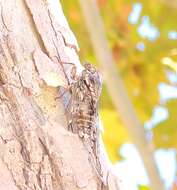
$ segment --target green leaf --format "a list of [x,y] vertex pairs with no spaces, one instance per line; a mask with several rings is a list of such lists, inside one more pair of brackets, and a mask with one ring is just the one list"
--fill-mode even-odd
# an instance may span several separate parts
[[149,190],[151,189],[147,186],[143,185],[140,185],[138,186],[139,190]]
[[177,148],[177,128],[176,130],[177,124],[177,99],[173,99],[168,101],[166,106],[168,110],[169,114],[169,118],[162,122],[156,125],[153,129],[153,136],[154,144],[159,148]]

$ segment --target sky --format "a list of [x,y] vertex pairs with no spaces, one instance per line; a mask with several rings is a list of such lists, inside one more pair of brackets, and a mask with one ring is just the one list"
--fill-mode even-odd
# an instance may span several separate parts
[[[120,152],[121,154],[124,158],[124,160],[118,162],[115,166],[116,173],[118,173],[118,175],[123,181],[126,185],[128,190],[138,190],[138,184],[144,185],[148,185],[149,183],[148,179],[143,163],[139,154],[136,148],[133,144],[124,144],[121,149]],[[155,159],[162,179],[165,183],[165,185],[168,189],[171,186],[175,176],[176,170],[176,158],[175,151],[172,149],[164,150],[166,149],[160,149],[155,152]],[[168,167],[166,167],[167,162],[168,163]]]

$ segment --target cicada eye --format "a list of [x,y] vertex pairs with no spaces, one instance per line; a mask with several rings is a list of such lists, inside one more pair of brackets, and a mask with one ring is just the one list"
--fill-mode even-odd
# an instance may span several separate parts
[[86,70],[90,70],[91,66],[92,67],[90,63],[86,62],[84,63],[84,67]]
[[89,63],[85,63],[84,66],[85,69],[93,74],[96,72],[96,69],[93,67],[94,66]]

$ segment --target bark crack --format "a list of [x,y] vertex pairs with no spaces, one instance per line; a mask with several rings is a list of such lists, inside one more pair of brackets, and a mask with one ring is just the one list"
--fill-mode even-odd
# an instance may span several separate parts
[[[56,57],[61,66],[62,69],[65,77],[68,83],[69,86],[70,83],[68,77],[66,73],[63,65],[61,61],[60,55],[58,49],[58,48],[55,43],[53,39],[53,44],[56,50],[58,57]],[[51,16],[51,14],[49,10],[48,11],[48,15],[50,20],[51,26],[54,32],[55,36],[58,42],[58,36],[57,31],[56,31],[54,26],[53,23]]]
[[7,26],[4,19],[3,12],[3,6],[1,1],[0,5],[1,9],[1,19],[3,24],[5,28],[8,32],[12,32],[11,31]]
[[49,55],[48,51],[45,46],[44,42],[40,33],[41,32],[39,32],[37,27],[32,13],[29,7],[28,6],[27,2],[25,1],[27,0],[23,0],[24,3],[24,7],[26,11],[29,16],[28,17],[30,21],[31,28],[33,29],[33,32],[36,38],[39,43],[41,50],[43,50],[43,52],[44,52],[48,55]]
[[47,147],[41,138],[39,136],[39,140],[42,146],[44,151],[48,157],[50,165],[52,166],[51,168],[54,175],[53,178],[54,176],[57,180],[57,183],[59,186],[61,190],[64,190],[65,189],[62,183],[60,182],[62,182],[60,172],[58,168],[58,166],[56,166],[55,162],[53,160]]
[[6,137],[6,139],[2,137],[4,136],[0,135],[0,137],[3,143],[5,144],[9,142],[15,140],[11,138],[12,139],[7,139]]
[[[67,43],[65,38],[61,31],[59,29],[58,32],[59,32],[66,47],[73,48],[76,52],[77,53],[78,53],[76,45],[71,44]],[[57,39],[58,41],[58,36],[57,38],[58,35],[56,30],[53,24],[52,17],[50,12],[48,9],[48,13],[52,28],[54,32]]]

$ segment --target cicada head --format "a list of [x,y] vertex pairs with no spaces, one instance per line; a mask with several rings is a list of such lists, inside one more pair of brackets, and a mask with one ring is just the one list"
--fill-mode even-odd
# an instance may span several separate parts
[[100,74],[96,69],[94,66],[89,63],[85,63],[84,66],[85,69],[82,72],[82,79],[84,82],[91,95],[96,102],[98,101],[101,93],[102,87],[102,79]]

